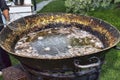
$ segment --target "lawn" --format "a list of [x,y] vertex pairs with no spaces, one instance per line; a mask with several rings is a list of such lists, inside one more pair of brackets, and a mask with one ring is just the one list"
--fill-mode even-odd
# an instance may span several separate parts
[[[120,80],[119,78],[120,78],[119,74],[120,76],[120,51],[115,49],[111,49],[107,54],[106,52],[106,56],[105,63],[102,68],[101,77],[100,75],[100,80]],[[107,9],[99,9],[93,12],[88,13],[89,16],[93,16],[101,19],[111,24],[116,27],[116,28],[120,30],[120,9],[118,8],[110,7]],[[46,6],[40,11],[38,11],[38,13],[51,12],[67,12],[64,10],[66,10],[64,5],[64,1],[66,0],[54,0],[54,1],[50,3]],[[19,63],[14,57],[10,56],[12,61],[13,65],[15,65]],[[2,80],[2,78],[0,78],[0,80]],[[41,0],[37,0],[39,1]],[[111,6],[113,6],[112,4]]]
[[46,0],[36,0],[36,4],[37,3],[44,1],[48,1]]
[[36,4],[37,3],[45,0],[36,0]]
[[38,13],[49,12],[65,12],[66,8],[65,9],[64,2],[66,0],[54,0],[54,1],[48,4],[48,6],[46,6],[40,11],[38,11]]

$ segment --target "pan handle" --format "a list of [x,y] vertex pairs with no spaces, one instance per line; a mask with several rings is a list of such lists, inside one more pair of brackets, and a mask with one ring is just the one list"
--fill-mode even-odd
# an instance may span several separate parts
[[98,62],[86,65],[81,65],[79,60],[74,60],[74,65],[79,68],[87,68],[96,67],[100,65],[101,63],[100,59],[96,57],[93,57],[88,60],[91,61],[92,59],[96,59],[97,61]]

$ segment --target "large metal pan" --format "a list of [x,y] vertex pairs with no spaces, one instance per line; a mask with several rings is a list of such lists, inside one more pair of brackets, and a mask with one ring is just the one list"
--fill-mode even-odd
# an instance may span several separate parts
[[[115,27],[104,21],[99,19],[87,16],[73,14],[63,13],[43,13],[45,14],[40,13],[42,14],[37,14],[29,16],[22,18],[19,19],[15,21],[8,25],[8,27],[5,27],[0,34],[0,43],[1,47],[20,61],[22,65],[26,66],[32,69],[39,70],[56,70],[60,68],[66,67],[72,69],[73,69],[77,66],[80,67],[80,65],[77,65],[76,61],[81,60],[82,60],[83,63],[86,63],[88,58],[93,56],[93,58],[97,60],[98,63],[96,64],[90,65],[93,66],[99,65],[99,60],[95,57],[100,57],[100,59],[102,54],[103,56],[106,52],[107,51],[114,47],[119,43],[120,39],[120,34],[119,30],[115,28]],[[75,23],[79,25],[82,25],[81,29],[83,29],[91,33],[96,36],[101,40],[104,45],[105,48],[100,51],[94,53],[78,56],[70,56],[57,59],[40,58],[34,57],[29,57],[16,54],[15,55],[14,48],[16,43],[22,36],[27,34],[31,32],[32,31],[36,31],[48,28],[53,28],[57,26],[48,26],[51,24],[57,24],[61,23],[65,25],[67,24],[71,25],[69,24]]]

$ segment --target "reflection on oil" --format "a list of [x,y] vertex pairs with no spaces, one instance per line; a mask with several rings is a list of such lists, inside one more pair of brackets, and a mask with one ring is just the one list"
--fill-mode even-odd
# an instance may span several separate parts
[[41,40],[38,39],[32,42],[31,41],[31,46],[37,50],[39,54],[47,54],[54,55],[60,53],[65,53],[66,52],[68,48],[67,47],[69,44],[67,39],[65,35],[48,35],[50,36],[46,36]]

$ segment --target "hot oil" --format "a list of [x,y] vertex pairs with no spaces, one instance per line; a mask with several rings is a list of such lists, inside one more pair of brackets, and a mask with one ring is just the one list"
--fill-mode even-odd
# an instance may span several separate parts
[[65,53],[67,49],[68,42],[66,38],[65,34],[61,34],[57,32],[57,29],[47,29],[42,31],[36,32],[34,32],[27,35],[26,43],[27,42],[29,42],[32,47],[36,50],[37,50],[38,53],[44,55],[45,54],[54,55],[60,53]]
[[44,36],[42,40],[40,40],[38,39],[30,43],[30,45],[38,51],[38,53],[44,55],[45,54],[54,55],[62,53],[65,53],[67,51],[67,47],[68,43],[67,39],[65,35],[48,35],[50,36],[46,35],[48,36]]
[[[22,54],[23,53],[29,54],[33,56],[42,57],[40,56],[44,57],[48,57],[50,58],[55,57],[59,58],[61,57],[68,56],[83,55],[91,53],[96,52],[100,50],[104,47],[101,41],[96,37],[88,32],[78,29],[80,28],[74,27],[70,27],[64,28],[65,27],[61,27],[57,28],[51,28],[36,32],[30,33],[26,36],[24,36],[23,41],[21,38],[20,42],[24,43],[22,44],[29,43],[29,45],[28,50],[26,50],[23,46],[23,48],[24,49],[20,50],[19,51],[17,47],[21,46],[17,44],[15,49],[16,51],[17,54],[18,52]],[[25,51],[29,51],[27,52]]]

